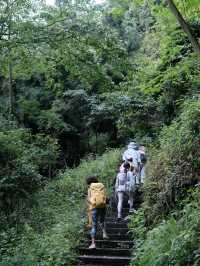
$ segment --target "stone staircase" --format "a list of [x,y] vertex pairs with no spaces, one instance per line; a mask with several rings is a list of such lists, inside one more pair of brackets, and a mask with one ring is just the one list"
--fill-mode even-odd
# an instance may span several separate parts
[[[77,266],[101,266],[105,265],[114,266],[124,266],[129,265],[131,258],[132,249],[133,245],[133,240],[127,225],[128,221],[123,219],[119,222],[117,221],[116,216],[116,207],[112,207],[109,211],[106,220],[106,228],[109,239],[106,240],[102,239],[102,233],[98,232],[96,239],[96,249],[88,249],[90,242],[90,238],[88,234],[88,239],[79,249],[79,258],[78,256],[79,261]],[[128,209],[124,208],[123,211],[123,217],[128,217]]]

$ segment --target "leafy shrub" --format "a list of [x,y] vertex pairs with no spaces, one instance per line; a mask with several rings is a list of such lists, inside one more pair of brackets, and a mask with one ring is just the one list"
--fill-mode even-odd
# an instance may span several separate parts
[[146,185],[145,195],[146,201],[146,214],[148,217],[150,224],[157,221],[154,219],[160,218],[170,212],[171,209],[175,207],[177,202],[186,195],[188,188],[199,182],[200,159],[200,144],[199,140],[200,134],[200,99],[198,95],[189,100],[185,101],[181,115],[168,127],[164,127],[159,138],[159,147],[154,150],[150,163],[149,172],[149,180]]
[[184,209],[180,212],[178,222],[172,217],[167,220],[161,223],[156,227],[149,231],[145,240],[139,242],[135,253],[136,255],[132,265],[148,266],[151,265],[157,266],[166,265],[166,266],[171,265],[183,266],[188,265],[193,265],[197,266],[200,262],[199,252],[200,240],[200,223],[199,219],[200,211],[200,191],[199,186],[191,197],[186,200]]
[[58,146],[56,140],[55,140],[48,136],[40,135],[33,135],[28,131],[22,128],[17,129],[13,125],[13,123],[7,122],[2,118],[1,123],[5,125],[5,128],[2,128],[0,132],[0,202],[1,210],[6,216],[9,219],[10,214],[12,214],[11,223],[13,223],[19,218],[17,212],[29,202],[32,201],[31,197],[44,183],[45,178],[49,173],[49,168],[53,166],[56,162],[58,154]]

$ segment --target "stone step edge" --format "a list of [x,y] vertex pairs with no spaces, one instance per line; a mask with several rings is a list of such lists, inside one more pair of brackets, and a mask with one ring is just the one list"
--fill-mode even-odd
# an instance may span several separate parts
[[[130,251],[130,249],[126,248],[122,249],[124,248],[105,248],[107,247],[103,248],[105,247],[100,248],[98,247],[94,249],[94,251],[97,250],[114,251]],[[78,249],[82,251],[87,250],[92,250],[86,247],[81,247]]]
[[115,260],[131,260],[132,258],[133,257],[122,256],[124,257],[118,256],[103,256],[87,255],[81,255],[83,256],[78,256],[79,259],[102,259],[106,260],[104,259]]
[[[121,243],[134,243],[134,241],[130,240],[118,240],[112,239],[114,240],[110,239],[98,239],[94,241],[98,243],[101,242],[105,242],[110,243],[108,242]],[[86,242],[92,242],[90,240],[86,240]]]
[[[131,231],[131,229],[127,227],[111,227],[106,225],[106,227],[105,225],[106,230],[116,230],[127,231]],[[100,229],[98,229],[97,232],[102,232],[102,230]]]
[[[126,231],[128,232],[123,233],[125,232],[113,233],[108,233],[110,232],[107,233],[108,237],[113,238],[111,237],[122,236],[127,236],[127,237],[131,235],[131,231]],[[101,237],[102,236],[101,232],[98,232],[96,235],[96,237]],[[89,232],[88,234],[86,234],[87,237],[91,237],[90,236]]]

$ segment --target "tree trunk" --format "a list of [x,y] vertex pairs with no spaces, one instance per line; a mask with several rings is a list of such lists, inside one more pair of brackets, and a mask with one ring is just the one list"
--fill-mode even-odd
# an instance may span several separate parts
[[97,154],[95,154],[97,157],[98,146],[97,148],[98,144],[97,141],[98,143],[98,135],[97,130],[96,128],[95,137],[96,135],[95,146],[95,153]]
[[9,76],[9,113],[11,117],[14,115],[14,107],[15,103],[14,98],[13,83],[12,81],[13,77],[12,72],[12,65],[10,61],[8,66]]
[[166,0],[167,4],[168,4],[169,8],[178,21],[180,25],[183,30],[187,35],[192,45],[194,50],[199,57],[200,57],[200,46],[197,39],[194,36],[190,27],[184,19],[183,17],[177,8],[173,1],[174,0]]
[[12,14],[10,8],[10,4],[9,0],[7,2],[7,8],[9,17],[8,18],[8,41],[9,39],[8,54],[9,59],[8,68],[8,80],[9,98],[9,112],[11,119],[15,113],[15,97],[13,87],[13,71],[11,59],[11,51],[12,53],[11,46],[11,34]]
[[52,167],[51,163],[49,163],[48,170],[48,176],[51,181],[52,178]]

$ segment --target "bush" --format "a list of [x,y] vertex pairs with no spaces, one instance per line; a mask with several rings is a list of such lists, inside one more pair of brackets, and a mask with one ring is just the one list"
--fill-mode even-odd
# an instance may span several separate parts
[[148,266],[151,265],[157,266],[166,265],[166,266],[173,265],[181,266],[190,265],[199,265],[200,261],[199,253],[200,251],[199,247],[200,245],[200,223],[199,219],[200,211],[200,190],[198,187],[195,192],[185,201],[185,205],[184,209],[180,212],[178,221],[171,217],[166,221],[164,221],[152,230],[148,232],[146,239],[139,243],[135,253],[136,255],[132,265]]
[[183,106],[183,110],[180,116],[169,126],[164,127],[160,135],[159,142],[159,148],[155,148],[152,154],[151,160],[149,164],[149,178],[147,184],[146,183],[145,195],[146,215],[148,216],[149,223],[155,223],[159,219],[163,217],[170,212],[170,210],[174,208],[179,199],[184,198],[187,193],[188,188],[195,185],[199,181],[200,159],[200,144],[199,140],[200,134],[200,100],[199,95],[191,99],[186,101]]
[[2,118],[1,123],[5,125],[0,132],[0,204],[1,210],[7,218],[9,223],[14,224],[19,220],[18,213],[22,209],[29,203],[32,201],[32,195],[43,185],[47,175],[51,172],[49,169],[53,167],[56,162],[58,155],[58,146],[56,140],[55,140],[48,136],[40,135],[32,135],[29,131],[22,128],[16,129],[13,123],[7,121]]

